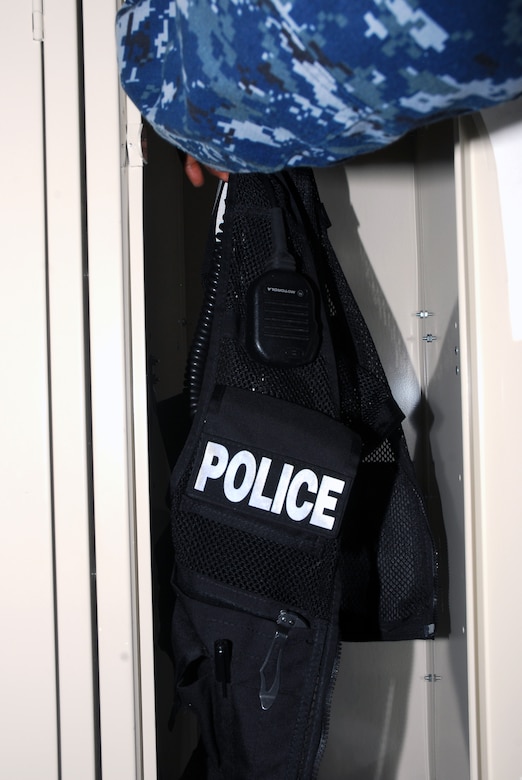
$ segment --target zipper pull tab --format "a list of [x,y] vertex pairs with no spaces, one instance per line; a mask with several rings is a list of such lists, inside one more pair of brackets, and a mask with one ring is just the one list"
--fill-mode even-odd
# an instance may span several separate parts
[[[296,626],[301,627],[306,627],[306,623],[297,615],[285,610],[281,610],[276,621],[276,631],[267,654],[260,671],[260,687],[259,696],[262,709],[267,710],[271,707],[277,696],[280,685],[280,672],[282,653],[287,638],[292,628]],[[266,676],[270,670],[272,668],[273,679],[270,687],[267,686]]]

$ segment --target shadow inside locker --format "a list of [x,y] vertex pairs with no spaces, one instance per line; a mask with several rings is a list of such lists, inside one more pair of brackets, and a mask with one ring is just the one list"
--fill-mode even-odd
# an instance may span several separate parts
[[[425,654],[418,651],[423,642],[402,641],[395,642],[344,643],[340,670],[334,694],[328,743],[319,777],[325,780],[397,780],[405,743],[407,723],[412,716],[411,688],[414,675],[421,678],[426,673]],[[320,192],[333,225],[330,238],[374,340],[388,377],[399,375],[401,397],[397,398],[392,380],[391,389],[407,415],[405,427],[412,457],[420,484],[426,494],[431,527],[439,554],[439,635],[447,635],[449,627],[447,559],[442,511],[430,448],[430,431],[432,415],[410,359],[407,347],[359,235],[359,222],[351,201],[347,175],[343,166],[315,172]],[[424,723],[425,711],[416,714]]]
[[214,180],[197,190],[186,182],[176,149],[147,127],[147,164],[144,170],[144,230],[146,329],[149,410],[148,419],[150,519],[151,529],[156,726],[157,780],[175,780],[180,777],[198,738],[197,724],[191,713],[174,714],[174,670],[171,649],[170,629],[174,598],[170,582],[173,563],[173,552],[170,527],[169,484],[171,470],[188,432],[189,414],[182,391],[187,354],[198,313],[202,294],[200,269],[216,187]]

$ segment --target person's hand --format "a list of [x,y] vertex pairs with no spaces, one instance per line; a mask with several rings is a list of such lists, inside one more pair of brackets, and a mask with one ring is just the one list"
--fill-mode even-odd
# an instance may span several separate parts
[[206,165],[204,166],[189,154],[185,154],[183,164],[184,170],[187,177],[194,187],[201,187],[204,183],[204,176],[203,167],[210,173],[223,181],[228,181],[229,176],[228,172],[219,171]]

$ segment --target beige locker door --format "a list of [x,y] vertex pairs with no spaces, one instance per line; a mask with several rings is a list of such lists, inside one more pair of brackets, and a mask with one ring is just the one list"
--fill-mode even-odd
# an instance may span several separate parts
[[44,9],[35,1],[31,27],[31,1],[9,5],[7,31],[1,52],[1,105],[8,108],[0,126],[4,163],[1,181],[1,338],[4,369],[0,391],[2,562],[2,681],[0,774],[11,779],[92,780],[96,777],[156,778],[150,577],[141,215],[141,157],[139,153],[139,116],[121,100],[116,62],[114,20],[117,4],[94,0],[82,5],[73,0],[46,0]]
[[43,48],[45,119],[48,318],[52,469],[50,477],[53,499],[53,520],[56,662],[58,685],[59,764],[62,777],[95,780],[97,760],[97,705],[94,642],[93,582],[94,564],[91,552],[91,497],[88,410],[88,373],[85,328],[86,319],[85,278],[87,270],[84,240],[83,142],[81,124],[81,68],[77,40],[78,19],[76,3],[49,0],[45,4]]
[[153,780],[156,776],[156,765],[154,684],[148,472],[145,342],[143,278],[142,167],[139,114],[122,97],[118,77],[114,25],[116,4],[100,0],[90,0],[82,5],[85,125],[86,245],[88,264],[90,379],[94,534],[96,550],[96,602],[101,760],[102,777]]
[[50,460],[45,237],[42,62],[41,42],[33,39],[30,3],[13,3],[9,10],[9,23],[5,27],[0,54],[0,96],[3,109],[0,133],[2,156],[2,174],[0,178],[0,353],[2,357],[2,378],[0,384],[0,520],[3,532],[0,550],[2,637],[0,648],[0,758],[2,777],[18,780],[34,777],[57,778],[58,762],[51,493],[49,480]]
[[473,779],[492,780],[522,777],[522,744],[520,724],[520,702],[522,698],[522,679],[518,672],[522,634],[520,614],[520,552],[522,548],[522,484],[519,453],[522,430],[522,418],[519,412],[522,381],[522,233],[520,215],[522,195],[522,100],[461,121],[457,160],[457,202],[460,248],[461,323],[465,330],[462,355],[465,484],[467,558],[468,562],[468,625],[474,640],[469,644],[470,688],[470,723],[474,723],[472,756],[476,757]]

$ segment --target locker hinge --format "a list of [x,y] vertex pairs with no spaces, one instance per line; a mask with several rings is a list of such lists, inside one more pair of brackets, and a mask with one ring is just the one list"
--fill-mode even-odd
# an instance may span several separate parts
[[424,676],[424,680],[428,682],[438,682],[442,680],[442,676],[435,674],[428,674]]
[[32,28],[33,40],[39,42],[43,42],[44,38],[44,25],[43,4],[43,0],[32,0]]
[[425,342],[430,343],[437,340],[437,336],[434,335],[430,333],[429,333],[422,337],[422,340],[427,341]]
[[421,319],[423,319],[434,316],[434,314],[435,313],[424,310],[423,310],[416,312],[416,316]]
[[143,124],[139,121],[137,122],[128,122],[126,129],[126,143],[127,163],[129,167],[142,167],[145,162],[142,146],[142,138]]

